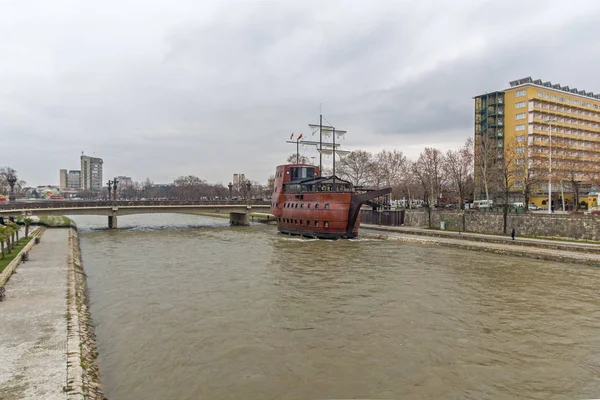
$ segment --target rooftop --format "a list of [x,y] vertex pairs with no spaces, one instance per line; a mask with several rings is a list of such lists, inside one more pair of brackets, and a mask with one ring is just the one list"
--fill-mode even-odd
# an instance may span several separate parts
[[559,84],[553,84],[549,81],[543,82],[539,79],[534,80],[530,77],[523,78],[510,82],[510,88],[515,87],[527,84],[531,84],[549,88],[579,95],[595,99],[600,99],[600,94],[595,94],[592,92],[587,92],[584,90],[579,90],[576,88],[571,88],[568,86],[562,86]]

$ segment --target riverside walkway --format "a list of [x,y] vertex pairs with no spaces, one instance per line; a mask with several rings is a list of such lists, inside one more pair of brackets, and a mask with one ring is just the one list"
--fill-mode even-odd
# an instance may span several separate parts
[[67,321],[65,316],[66,308],[68,240],[69,229],[53,229],[45,231],[40,243],[30,251],[30,261],[21,264],[5,286],[7,295],[0,305],[0,399],[8,400],[17,399],[46,400],[65,399],[63,388],[66,383],[66,372]]
[[517,238],[513,241],[510,237],[484,234],[434,230],[422,228],[404,227],[395,227],[361,224],[364,234],[381,235],[397,240],[463,248],[471,250],[486,251],[501,254],[509,254],[545,260],[569,262],[596,266],[600,266],[600,245],[592,243],[585,243],[529,238]]

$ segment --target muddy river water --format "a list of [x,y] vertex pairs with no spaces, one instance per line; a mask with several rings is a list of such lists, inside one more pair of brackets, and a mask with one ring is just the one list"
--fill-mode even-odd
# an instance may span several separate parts
[[107,231],[105,217],[74,217],[80,228],[80,238],[98,344],[102,382],[108,399],[317,399],[334,398],[473,399],[563,399],[600,397],[600,269],[450,248],[361,237],[357,240],[329,241],[302,239],[277,234],[274,226],[229,227],[226,220],[198,216],[146,215],[119,218],[119,231]]

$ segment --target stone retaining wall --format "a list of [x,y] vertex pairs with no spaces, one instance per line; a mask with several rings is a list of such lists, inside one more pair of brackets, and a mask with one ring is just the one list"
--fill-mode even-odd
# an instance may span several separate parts
[[[600,215],[592,215],[552,214],[528,213],[508,214],[507,225],[508,234],[514,226],[517,235],[566,238],[579,240],[600,241]],[[499,234],[503,234],[503,213],[468,211],[461,211],[431,210],[431,227],[439,229],[443,221],[446,230]],[[429,217],[426,210],[406,210],[405,219],[405,226],[424,227],[429,227]]]
[[76,228],[71,227],[69,237],[69,246],[67,292],[67,326],[68,330],[67,347],[67,384],[65,388],[67,399],[72,400],[94,399],[101,400],[105,398],[103,394],[99,379],[99,370],[97,360],[97,353],[93,322],[88,307],[88,295],[86,279],[81,258],[78,234]]

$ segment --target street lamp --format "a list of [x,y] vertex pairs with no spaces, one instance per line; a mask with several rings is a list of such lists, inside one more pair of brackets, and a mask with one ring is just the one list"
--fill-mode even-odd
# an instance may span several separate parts
[[108,201],[112,200],[111,199],[112,182],[111,180],[108,180],[107,184],[108,190]]
[[250,192],[252,184],[250,181],[248,181],[246,182],[247,192],[247,199],[250,199]]
[[552,165],[552,123],[554,120],[550,118],[544,121],[549,124],[549,170],[548,193],[548,213],[551,214],[552,212],[552,205],[551,207],[552,201]]
[[232,190],[233,186],[231,182],[228,184],[229,192],[229,199],[231,202],[232,198]]

